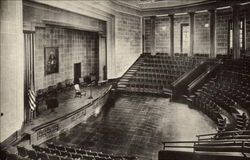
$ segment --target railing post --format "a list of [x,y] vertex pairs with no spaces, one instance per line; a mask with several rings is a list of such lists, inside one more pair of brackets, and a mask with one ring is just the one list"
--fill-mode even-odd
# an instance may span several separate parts
[[244,149],[245,143],[246,142],[242,141],[242,153],[244,153]]
[[[197,151],[196,150],[196,142],[194,142],[193,152]],[[198,143],[199,145],[199,140]]]

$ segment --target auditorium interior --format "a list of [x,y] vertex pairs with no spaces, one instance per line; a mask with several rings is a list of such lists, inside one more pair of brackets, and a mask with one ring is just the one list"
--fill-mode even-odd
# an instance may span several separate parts
[[246,160],[250,159],[250,0],[244,0],[0,0],[0,104],[0,160],[7,160]]

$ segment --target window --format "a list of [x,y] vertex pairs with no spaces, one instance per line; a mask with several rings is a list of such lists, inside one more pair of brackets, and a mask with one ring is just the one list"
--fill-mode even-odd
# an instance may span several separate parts
[[181,50],[181,53],[189,53],[190,47],[190,29],[189,24],[181,24],[181,39],[180,43],[181,42],[180,46]]
[[[240,32],[239,30],[240,34],[239,36],[240,40],[239,40],[240,42],[240,53],[244,53],[245,49],[245,27],[244,27],[245,25],[243,17],[241,20],[240,18]],[[228,26],[229,31],[228,44],[228,48],[229,54],[232,54],[233,52],[233,24],[232,20],[229,20],[229,28]]]

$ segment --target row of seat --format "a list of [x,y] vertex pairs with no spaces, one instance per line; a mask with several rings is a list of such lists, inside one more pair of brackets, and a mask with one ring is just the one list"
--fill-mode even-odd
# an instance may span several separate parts
[[163,64],[178,65],[193,64],[198,62],[202,59],[201,58],[189,57],[182,57],[184,58],[176,57],[172,57],[168,56],[170,57],[156,57],[152,58],[148,57],[144,57],[144,62],[148,63]]
[[143,54],[139,59],[136,64],[134,64],[128,72],[121,79],[118,83],[118,89],[130,91],[143,92],[151,92],[149,93],[155,92],[162,93],[164,88],[169,87],[171,83],[190,70],[194,67],[201,62],[202,58],[185,57],[166,56],[168,55],[158,54],[154,56]]
[[227,126],[226,127],[227,122],[226,119],[224,119],[221,112],[221,108],[218,104],[208,97],[207,96],[205,93],[199,91],[195,93],[197,94],[196,95],[190,96],[189,100],[191,103],[192,107],[194,107],[199,110],[206,114],[209,117],[217,124],[219,132],[225,130]]
[[165,64],[167,65],[163,64],[165,65],[157,64],[143,64],[139,67],[140,71],[145,71],[149,70],[147,71],[153,70],[150,72],[155,72],[153,71],[157,72],[160,71],[164,72],[179,71],[184,71],[192,69],[194,65],[171,65]]
[[133,160],[137,157],[121,156],[106,154],[99,152],[94,152],[80,148],[76,148],[59,145],[48,144],[48,148],[39,146],[33,145],[32,146],[34,150],[29,150],[23,147],[17,146],[18,153],[21,157],[28,158],[34,160],[83,160]]
[[[237,60],[233,60],[225,59],[221,65],[219,70],[214,77],[207,79],[205,83],[200,87],[194,95],[190,96],[188,100],[191,102],[191,105],[202,109],[201,110],[213,119],[218,125],[218,116],[221,120],[221,116],[217,113],[219,109],[213,108],[215,107],[223,109],[231,115],[235,121],[234,127],[229,129],[238,130],[244,130],[249,128],[249,120],[245,113],[243,109],[250,111],[250,106],[249,108],[250,102],[250,67],[246,68],[250,63],[245,61],[244,59]],[[212,116],[215,115],[216,117]]]
[[0,150],[0,159],[3,160],[32,160],[30,158],[26,157],[26,158],[19,155],[17,154],[7,152],[9,151],[4,150]]
[[153,83],[149,84],[151,83],[146,84],[140,83],[131,83],[127,84],[127,91],[133,92],[146,93],[150,93],[161,94],[163,91],[163,86],[159,84],[151,84]]
[[[185,57],[189,56],[188,55],[188,53],[174,53],[174,56]],[[167,53],[163,53],[159,52],[155,54],[157,55],[155,56],[169,56],[169,54]],[[143,53],[146,54],[151,54],[149,53]]]
[[153,79],[158,79],[167,80],[168,78],[172,78],[172,77],[176,79],[177,78],[186,72],[178,71],[167,71],[167,70],[163,72],[149,72],[153,70],[145,70],[143,71],[139,71],[134,74],[133,77],[130,78],[130,80],[133,80],[133,78],[138,78],[136,79],[140,78]]
[[[173,56],[178,57],[187,57],[188,55],[188,53],[174,53]],[[192,56],[201,58],[205,57],[209,57],[209,54],[204,54],[196,53]],[[156,56],[169,56],[169,54],[167,53],[156,53]],[[143,53],[146,54],[151,54],[149,53]]]
[[248,123],[244,122],[245,123],[242,123],[242,119],[240,119],[240,114],[236,109],[235,107],[237,104],[238,103],[231,99],[222,92],[218,90],[214,87],[210,85],[208,86],[210,87],[203,87],[201,91],[198,92],[202,92],[205,97],[210,99],[217,104],[222,108],[224,109],[229,113],[235,118],[236,124],[235,128],[232,129],[246,129]]
[[86,149],[81,147],[75,146],[70,146],[58,145],[51,143],[47,143],[48,148],[51,149],[57,150],[60,151],[64,151],[74,154],[79,154],[92,156],[97,157],[110,158],[120,160],[133,160],[137,159],[136,157],[132,156],[120,155],[106,154],[101,152],[97,152],[89,150]]
[[[18,154],[20,156],[24,158],[27,158],[33,160],[74,160],[74,158],[72,157],[67,157],[65,153],[65,156],[61,155],[59,156],[57,155],[44,152],[43,152],[32,150],[27,149],[23,147],[17,146]],[[90,159],[88,160],[93,160],[91,159]]]

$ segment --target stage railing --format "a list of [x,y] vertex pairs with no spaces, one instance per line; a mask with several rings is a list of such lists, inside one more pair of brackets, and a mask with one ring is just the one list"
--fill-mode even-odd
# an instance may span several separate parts
[[95,111],[105,105],[109,97],[111,89],[112,89],[112,84],[109,88],[104,91],[100,96],[88,103],[82,107],[72,112],[52,120],[44,123],[31,129],[32,130],[27,133],[30,135],[30,142],[31,144],[35,144],[37,145],[42,143],[49,139],[50,139],[71,128],[85,120],[93,114],[97,114],[96,113]]
[[245,139],[243,138],[250,139],[250,130],[240,130],[238,131],[228,131],[215,133],[207,134],[198,135],[195,137],[197,137],[199,142],[201,141],[214,140],[217,136],[220,139],[227,138],[228,140],[231,136],[231,140],[233,139],[237,140],[237,138],[242,138],[239,140]]
[[[225,140],[207,141],[172,141],[162,142],[163,146],[163,150],[178,150],[180,149],[184,151],[195,152],[199,151],[208,152],[229,152],[228,149],[230,149],[230,152],[236,152],[247,153],[249,148],[249,144],[248,146],[249,140],[243,140],[235,139],[233,140]],[[219,147],[220,151],[217,151],[218,147]]]

